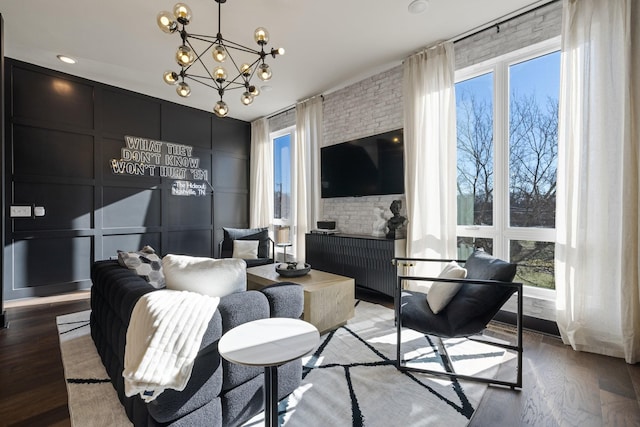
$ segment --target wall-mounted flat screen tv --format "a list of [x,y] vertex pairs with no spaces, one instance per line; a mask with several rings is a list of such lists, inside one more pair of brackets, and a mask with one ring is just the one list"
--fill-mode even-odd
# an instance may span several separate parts
[[403,131],[400,129],[389,132],[321,148],[321,197],[326,198],[400,194],[404,193]]

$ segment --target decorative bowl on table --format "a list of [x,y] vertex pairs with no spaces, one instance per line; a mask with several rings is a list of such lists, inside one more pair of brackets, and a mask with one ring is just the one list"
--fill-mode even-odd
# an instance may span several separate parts
[[280,276],[287,277],[299,277],[308,274],[311,268],[309,264],[305,263],[291,262],[282,263],[276,264],[275,270]]

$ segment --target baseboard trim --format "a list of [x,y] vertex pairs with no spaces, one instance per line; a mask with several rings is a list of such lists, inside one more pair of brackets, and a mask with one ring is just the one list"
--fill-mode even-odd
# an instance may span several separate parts
[[[523,328],[550,335],[557,336],[561,336],[556,322],[525,315],[523,317]],[[516,325],[516,313],[501,310],[494,318],[494,320],[512,325]]]

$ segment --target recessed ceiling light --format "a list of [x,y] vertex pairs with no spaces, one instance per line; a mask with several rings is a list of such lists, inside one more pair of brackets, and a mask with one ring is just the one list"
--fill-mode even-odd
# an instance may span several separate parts
[[260,90],[264,92],[268,92],[272,90],[272,86],[268,85],[262,85],[260,88]]
[[408,11],[413,14],[418,14],[422,13],[427,10],[428,4],[428,0],[414,0],[409,4],[408,9]]
[[77,62],[78,61],[74,58],[64,55],[57,55],[57,58],[61,61],[68,64],[76,64]]

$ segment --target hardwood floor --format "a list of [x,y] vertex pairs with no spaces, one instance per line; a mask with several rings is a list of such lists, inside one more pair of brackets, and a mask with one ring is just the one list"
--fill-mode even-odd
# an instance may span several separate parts
[[11,308],[5,308],[10,327],[0,330],[0,426],[70,426],[67,402],[67,395],[60,353],[55,318],[60,315],[89,309],[89,299],[77,301],[52,303]]
[[[562,344],[559,339],[527,331],[525,338],[523,390],[517,392],[497,387],[489,387],[469,426],[640,426],[640,365],[628,365],[623,360],[587,353],[579,353]],[[70,426],[67,398],[55,322],[56,316],[88,309],[90,301],[83,300],[6,308],[10,328],[0,330],[0,426]],[[356,297],[393,307],[390,300],[360,291]]]

